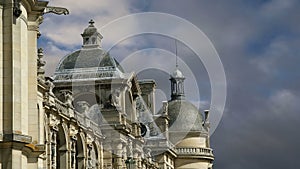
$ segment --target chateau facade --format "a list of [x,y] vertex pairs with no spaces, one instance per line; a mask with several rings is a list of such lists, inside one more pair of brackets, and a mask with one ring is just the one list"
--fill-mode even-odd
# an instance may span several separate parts
[[0,143],[0,168],[7,169],[65,169],[93,169],[192,169],[211,169],[214,158],[209,141],[209,112],[200,113],[196,107],[185,99],[184,86],[185,77],[177,67],[170,75],[171,100],[163,102],[163,107],[156,113],[155,106],[155,90],[156,84],[154,80],[139,80],[134,72],[130,73],[125,72],[119,63],[101,47],[102,36],[97,30],[92,19],[81,35],[83,39],[82,48],[63,57],[52,77],[45,77],[44,70],[43,50],[37,48],[37,40],[40,35],[38,28],[41,23],[45,13],[68,14],[65,8],[49,7],[47,2],[34,0],[1,0],[0,5],[1,16],[0,41],[0,60],[1,64],[0,79]]

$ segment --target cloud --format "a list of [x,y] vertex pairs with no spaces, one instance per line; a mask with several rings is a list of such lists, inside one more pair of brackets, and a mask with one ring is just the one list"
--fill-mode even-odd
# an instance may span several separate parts
[[70,10],[70,15],[66,16],[53,16],[47,15],[41,28],[42,34],[51,40],[61,45],[71,47],[80,45],[82,40],[80,35],[87,26],[90,19],[94,19],[98,28],[113,20],[119,17],[129,14],[130,12],[129,2],[125,0],[109,0],[111,1],[104,0],[100,0],[96,1],[92,0],[85,0],[84,2],[71,0],[63,0],[65,1],[57,0],[53,0],[48,4],[52,6],[57,6],[64,7]]
[[[297,133],[297,128],[299,121],[299,115],[297,111],[300,97],[294,94],[289,89],[282,89],[275,92],[266,99],[261,99],[261,102],[256,104],[251,104],[252,108],[250,111],[246,108],[240,107],[240,112],[235,112],[228,116],[223,116],[223,121],[216,132],[211,139],[216,154],[218,154],[216,161],[217,161],[217,168],[228,168],[232,169],[245,168],[282,168],[285,166],[288,168],[292,168],[300,165],[296,157],[300,154],[296,151],[300,150],[299,146],[295,146],[299,140],[300,136]],[[274,159],[279,159],[278,154],[284,154],[287,153],[287,158],[280,158],[281,163],[273,163]],[[243,118],[238,117],[243,114]],[[245,115],[249,113],[252,115]],[[230,156],[228,153],[230,150]]]
[[45,70],[47,76],[51,76],[53,75],[56,68],[61,58],[71,52],[69,50],[65,50],[61,49],[53,43],[52,42],[48,42],[45,46],[44,44],[44,60],[46,61],[46,65]]
[[[298,110],[298,104],[300,101],[300,97],[292,93],[292,91],[285,89],[278,91],[273,95],[271,97],[269,101],[270,112],[274,112],[274,114],[280,117],[285,118],[290,115],[296,113]],[[286,112],[290,112],[292,114],[290,114]],[[292,117],[287,117],[290,118]],[[293,116],[292,118],[294,118]]]

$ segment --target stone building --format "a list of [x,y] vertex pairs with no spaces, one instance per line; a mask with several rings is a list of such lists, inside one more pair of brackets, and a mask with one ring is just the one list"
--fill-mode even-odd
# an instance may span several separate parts
[[125,72],[115,58],[105,51],[101,46],[102,35],[98,32],[92,20],[82,34],[83,42],[82,48],[67,55],[60,61],[53,77],[45,77],[44,70],[43,50],[37,48],[38,28],[45,13],[68,14],[67,9],[47,6],[48,2],[33,0],[2,0],[0,4],[1,16],[0,60],[1,64],[0,79],[0,108],[0,168],[26,168],[30,169],[39,168],[63,168],[136,169],[185,169],[190,168],[211,169],[214,158],[209,142],[209,112],[207,111],[202,115],[196,107],[185,99],[184,86],[184,76],[178,68],[170,75],[171,89],[171,100],[163,102],[163,106],[159,111],[155,112],[155,90],[156,84],[154,80],[139,80],[134,72],[130,73]]

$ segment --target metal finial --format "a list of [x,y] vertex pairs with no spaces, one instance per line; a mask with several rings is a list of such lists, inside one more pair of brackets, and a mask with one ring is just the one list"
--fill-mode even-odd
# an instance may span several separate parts
[[94,26],[92,25],[95,23],[92,18],[89,22],[90,26]]

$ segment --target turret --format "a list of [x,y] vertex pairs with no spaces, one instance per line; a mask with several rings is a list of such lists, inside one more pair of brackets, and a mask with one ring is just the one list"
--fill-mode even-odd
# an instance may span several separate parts
[[184,87],[184,82],[185,78],[180,70],[176,67],[176,70],[170,75],[171,87],[171,100],[183,100],[185,98]]

